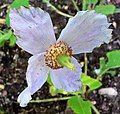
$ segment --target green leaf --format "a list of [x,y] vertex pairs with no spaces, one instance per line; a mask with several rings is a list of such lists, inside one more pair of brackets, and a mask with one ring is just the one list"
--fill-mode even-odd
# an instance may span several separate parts
[[13,0],[15,1],[11,4],[11,8],[20,8],[20,6],[23,6],[28,7],[29,5],[29,0]]
[[8,25],[6,26],[10,26],[10,22],[9,11],[8,12],[6,16],[5,21],[5,23]]
[[100,60],[100,69],[102,69],[105,65],[106,64],[105,61],[104,57],[101,57]]
[[95,4],[99,1],[97,0],[87,0],[85,1],[89,4]]
[[90,89],[90,90],[94,90],[100,87],[102,84],[99,80],[92,78],[89,76],[87,76],[83,73],[81,77],[81,82],[82,80],[83,85],[87,85]]
[[106,65],[106,67],[111,68],[116,68],[120,67],[120,50],[115,50],[117,51],[112,51],[107,53],[108,61]]
[[[100,59],[100,73],[98,74],[102,75],[108,71],[109,69],[118,68],[120,67],[120,50],[117,50],[109,52],[107,54],[108,61],[106,62],[105,62],[105,58]],[[104,62],[101,62],[101,60],[104,61]]]
[[113,14],[115,12],[116,8],[114,5],[99,5],[95,7],[95,11],[98,13],[101,13],[106,15]]
[[3,33],[5,34],[0,35],[0,47],[2,47],[4,45],[5,41],[9,40],[10,36],[11,38],[12,32],[13,31],[9,30],[8,33]]
[[16,43],[16,37],[12,34],[9,40],[10,40],[10,46],[14,46]]
[[110,76],[114,77],[116,75],[116,71],[114,70],[110,70],[105,73],[112,75]]
[[77,114],[92,114],[91,109],[91,103],[89,101],[85,101],[79,96],[75,96],[71,97],[68,101],[68,106]]

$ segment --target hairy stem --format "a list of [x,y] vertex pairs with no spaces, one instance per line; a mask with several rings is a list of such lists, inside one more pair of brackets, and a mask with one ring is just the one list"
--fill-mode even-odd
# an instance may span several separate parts
[[97,78],[99,80],[101,80],[104,73],[105,73],[109,70],[107,69],[105,70],[98,75]]
[[69,18],[74,17],[70,15],[60,11],[61,10],[59,10],[47,0],[44,0],[45,3],[49,5],[52,9],[56,11],[56,13],[57,13],[61,15]]
[[87,4],[86,0],[83,0],[82,3],[82,10],[86,10]]
[[86,53],[85,52],[84,57],[85,67],[84,72],[87,76],[87,72],[88,66],[87,65],[88,61]]
[[91,106],[94,111],[96,114],[100,114],[100,113],[97,108],[93,105]]
[[74,0],[72,0],[72,2],[76,10],[79,11],[79,8]]
[[60,98],[52,98],[40,100],[31,100],[30,103],[40,103],[49,102],[58,101],[67,100],[71,98],[72,96],[68,97],[64,97]]
[[[87,68],[88,70],[87,64],[88,62],[86,52],[84,55],[84,72],[86,76],[87,74]],[[85,95],[84,95],[86,92],[86,85],[83,85],[83,89],[82,87],[83,91],[83,95],[81,95],[85,97]]]

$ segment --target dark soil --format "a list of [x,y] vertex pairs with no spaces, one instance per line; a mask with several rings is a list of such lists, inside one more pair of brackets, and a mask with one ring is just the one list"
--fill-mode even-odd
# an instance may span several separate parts
[[[42,103],[31,103],[25,108],[21,108],[16,102],[17,97],[22,90],[27,86],[25,78],[25,77],[26,70],[28,62],[27,64],[28,59],[31,55],[26,52],[22,51],[18,46],[12,47],[11,48],[7,42],[4,47],[0,48],[0,84],[4,84],[5,88],[2,90],[0,90],[0,107],[9,114],[72,114],[72,112],[68,109],[66,105],[67,101],[61,101]],[[116,75],[113,77],[109,74],[104,75],[104,77],[102,81],[103,85],[102,87],[113,87],[118,91],[118,95],[115,97],[109,98],[111,97],[102,96],[98,94],[98,91],[93,91],[95,92],[91,93],[89,99],[95,102],[96,106],[102,114],[120,114],[120,68],[116,69]],[[92,53],[91,54],[87,54],[88,58],[88,75],[95,77],[96,77],[94,70],[99,67],[99,58],[104,56],[105,58],[106,53],[112,50],[116,50],[120,49],[120,14],[109,15],[108,19],[111,23],[116,22],[117,26],[116,28],[112,25],[109,27],[114,29],[113,32],[113,36],[110,43],[101,45],[99,48],[94,49]],[[55,28],[55,32],[57,37],[59,36],[61,30],[63,29],[67,22],[68,18],[62,16],[56,13],[44,4],[43,4],[38,0],[31,0],[31,5],[33,6],[40,7],[50,13]],[[76,11],[73,6],[70,0],[66,0],[63,2],[64,1],[51,2],[57,7],[58,7],[58,3],[62,11],[70,14],[73,15],[77,12]],[[33,99],[41,99],[52,98],[52,97],[49,93],[48,83],[45,83],[43,87],[33,95]],[[7,7],[6,6],[2,8],[0,13],[0,17],[4,18],[5,16]],[[12,0],[0,0],[0,5],[2,6],[4,5],[12,2]],[[80,55],[76,55],[76,57],[80,62],[84,61],[84,56],[85,55],[81,54]],[[2,30],[6,28],[5,24],[0,26]],[[66,10],[65,8],[67,5],[68,9]],[[60,97],[63,95],[59,95],[56,97]]]

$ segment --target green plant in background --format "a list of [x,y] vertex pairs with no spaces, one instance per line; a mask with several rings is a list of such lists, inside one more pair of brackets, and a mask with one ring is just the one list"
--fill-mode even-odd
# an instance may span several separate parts
[[7,30],[4,32],[5,31],[0,31],[0,47],[3,47],[5,43],[5,42],[9,41],[9,45],[12,46],[14,46],[16,42],[16,38],[12,32],[11,30]]
[[[77,114],[92,114],[92,109],[94,110],[96,114],[100,114],[98,110],[96,108],[91,102],[91,101],[86,98],[86,94],[87,95],[94,90],[98,89],[102,85],[101,80],[104,74],[109,72],[112,69],[120,67],[120,50],[115,50],[117,51],[112,51],[107,53],[107,58],[100,58],[100,69],[98,69],[97,78],[95,79],[90,76],[87,75],[87,58],[85,54],[85,74],[84,72],[81,76],[81,79],[83,87],[81,91],[75,92],[73,93],[67,92],[63,90],[56,89],[51,82],[52,81],[48,78],[47,83],[48,81],[49,87],[49,91],[53,97],[54,96],[58,94],[70,95],[68,96],[70,97],[55,98],[39,100],[32,100],[31,103],[35,103],[56,101],[61,100],[68,100],[68,107],[69,107]],[[119,8],[118,10],[114,5],[110,4],[105,4],[104,0],[82,0],[82,10],[94,10],[99,13],[101,13],[107,15],[119,12]],[[11,46],[15,45],[16,39],[11,30],[7,29],[9,30],[4,31],[0,31],[0,47],[4,46],[4,44],[6,41],[10,41],[10,46]],[[10,6],[10,8],[18,8],[21,6],[29,7],[29,0],[15,0]],[[55,7],[55,6],[51,4],[49,0],[43,0],[43,2],[47,4],[54,10],[59,14],[70,18],[72,16],[63,12],[62,12]],[[10,24],[9,14],[9,10],[8,13],[6,16],[6,23],[8,27]],[[71,0],[71,1],[78,12],[80,8],[78,7],[76,2],[75,0]]]

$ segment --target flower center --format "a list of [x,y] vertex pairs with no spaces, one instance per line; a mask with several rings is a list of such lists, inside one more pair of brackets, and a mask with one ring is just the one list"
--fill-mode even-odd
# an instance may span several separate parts
[[58,41],[60,42],[54,44],[49,47],[49,48],[46,52],[45,57],[45,61],[46,65],[53,69],[57,69],[62,68],[64,67],[60,64],[59,63],[57,59],[60,55],[66,55],[71,57],[72,55],[72,51],[71,47],[68,47],[70,46],[66,43],[62,41]]

